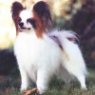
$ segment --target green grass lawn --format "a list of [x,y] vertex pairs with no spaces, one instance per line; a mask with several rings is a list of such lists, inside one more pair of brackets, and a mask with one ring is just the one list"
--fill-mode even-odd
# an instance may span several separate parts
[[[88,90],[86,91],[81,90],[80,87],[79,83],[77,82],[73,82],[69,84],[64,84],[64,82],[60,80],[53,79],[51,83],[50,84],[49,90],[44,94],[47,95],[95,95],[95,70],[91,70],[90,68],[89,73],[89,75],[87,79],[87,84]],[[20,78],[19,77],[17,78],[14,74],[13,76],[1,77],[0,78],[0,95],[21,95],[19,91],[20,82]]]

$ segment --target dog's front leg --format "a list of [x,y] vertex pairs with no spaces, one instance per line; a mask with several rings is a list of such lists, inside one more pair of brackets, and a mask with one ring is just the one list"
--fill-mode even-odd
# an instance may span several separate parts
[[37,73],[37,82],[36,82],[38,93],[39,91],[39,95],[42,95],[47,91],[50,78],[51,73],[49,73],[46,69],[44,70],[39,70]]
[[23,67],[19,66],[20,73],[21,77],[21,89],[20,87],[21,92],[27,89],[28,89],[29,85],[29,79],[27,73]]

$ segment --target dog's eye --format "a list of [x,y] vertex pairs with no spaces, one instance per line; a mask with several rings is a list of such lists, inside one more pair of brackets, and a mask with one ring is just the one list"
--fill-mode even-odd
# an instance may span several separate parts
[[35,29],[36,27],[36,21],[33,19],[29,18],[28,20],[27,18],[27,23],[30,23]]

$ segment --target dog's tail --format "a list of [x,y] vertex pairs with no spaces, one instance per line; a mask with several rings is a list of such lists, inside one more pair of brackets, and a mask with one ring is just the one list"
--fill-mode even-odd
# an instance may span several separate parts
[[[63,61],[63,65],[70,74],[75,76],[79,81],[81,85],[81,86],[82,89],[86,89],[86,85],[85,81],[86,83],[85,79],[88,73],[87,70],[84,58],[83,57],[82,53],[80,49],[80,48],[76,42],[77,38],[78,39],[74,33],[70,32],[66,33],[65,31],[63,34],[64,35],[63,38],[61,33],[60,36],[60,40],[62,44],[63,50],[62,57]],[[69,36],[69,40],[68,38]]]
[[80,73],[85,74],[83,75],[87,75],[86,65],[81,51],[78,45],[78,44],[75,43],[67,39],[64,39],[62,46],[63,48],[63,63],[65,67],[69,72],[70,73],[75,75],[76,73],[76,75]]
[[87,75],[87,71],[85,62],[81,51],[80,48],[76,42],[79,41],[79,40],[75,32],[69,31],[61,31],[59,34],[59,39],[61,42],[63,49],[63,59],[64,65],[67,69],[69,72],[73,74],[74,72],[74,74],[83,73],[85,75]]
[[82,53],[80,49],[80,47],[79,47],[77,42],[79,42],[79,40],[78,36],[75,32],[71,31],[63,30],[62,31],[54,30],[54,32],[51,32],[50,35],[52,36],[56,36],[58,40],[59,40],[61,45],[63,49],[62,60],[63,58],[63,63],[64,67],[68,70],[68,72],[72,74],[77,75],[81,73],[85,75],[87,75],[87,71],[86,66]]
[[57,29],[56,31],[51,33],[51,35],[53,35],[57,36],[62,46],[63,50],[63,60],[64,64],[63,62],[64,65],[70,73],[77,73],[78,75],[78,72],[81,72],[86,75],[87,73],[86,66],[82,53],[80,49],[80,47],[79,47],[77,42],[79,42],[78,36],[75,32],[71,31],[63,30],[58,32]]
[[52,35],[55,35],[57,36],[61,44],[63,49],[62,52],[63,50],[62,55],[62,60],[63,60],[62,64],[64,67],[69,73],[70,74],[74,76],[80,81],[81,85],[81,87],[85,89],[86,87],[85,82],[85,78],[87,74],[87,70],[85,62],[81,51],[80,48],[76,42],[77,41],[79,41],[77,36],[75,35],[77,34],[71,31],[61,31],[59,32],[55,32],[55,34],[52,32]]

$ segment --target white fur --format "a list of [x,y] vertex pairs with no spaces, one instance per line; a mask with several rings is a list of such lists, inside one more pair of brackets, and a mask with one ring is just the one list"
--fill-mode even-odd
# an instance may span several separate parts
[[33,10],[30,9],[26,9],[22,11],[21,11],[20,15],[19,15],[21,19],[21,22],[25,25],[23,27],[27,28],[31,28],[32,27],[30,23],[27,22],[27,18],[29,18],[33,17],[33,15],[31,11]]
[[54,31],[49,35],[55,35],[59,38],[61,43],[62,43],[63,49],[64,50],[60,49],[60,48],[55,41],[53,41],[49,36],[48,38],[47,34],[43,34],[43,38],[37,38],[35,31],[30,31],[26,30],[28,31],[20,32],[18,35],[16,39],[16,41],[14,47],[15,54],[18,62],[19,70],[20,70],[22,83],[21,84],[21,90],[25,90],[28,88],[29,84],[29,78],[37,84],[37,89],[39,90],[40,94],[42,94],[48,89],[48,85],[51,78],[52,77],[55,75],[58,77],[60,77],[64,80],[68,79],[66,78],[71,78],[71,76],[72,76],[76,77],[79,81],[81,85],[81,88],[86,89],[85,77],[86,77],[87,72],[86,68],[85,63],[80,50],[77,44],[73,43],[73,42],[68,40],[67,38],[68,36],[66,35],[69,34],[72,38],[72,36],[76,36],[71,32],[67,32],[67,33],[64,31],[62,32]]

